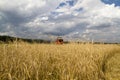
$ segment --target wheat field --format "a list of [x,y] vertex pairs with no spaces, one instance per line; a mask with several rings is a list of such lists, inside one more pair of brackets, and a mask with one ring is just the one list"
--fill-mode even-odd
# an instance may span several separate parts
[[118,60],[120,60],[120,47],[119,45],[109,44],[78,44],[74,43],[68,44],[59,45],[53,44],[35,44],[37,43],[32,44],[21,42],[17,43],[1,44],[0,45],[0,80],[120,80],[120,64]]

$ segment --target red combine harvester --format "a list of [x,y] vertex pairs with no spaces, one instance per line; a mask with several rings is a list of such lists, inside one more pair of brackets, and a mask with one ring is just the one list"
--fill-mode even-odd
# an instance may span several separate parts
[[62,37],[57,37],[56,42],[55,40],[56,44],[63,44],[63,40]]

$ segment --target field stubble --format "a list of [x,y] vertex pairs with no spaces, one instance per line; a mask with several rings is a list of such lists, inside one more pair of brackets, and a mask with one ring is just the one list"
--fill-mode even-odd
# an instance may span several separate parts
[[[115,55],[116,53],[120,53],[120,47],[116,45],[112,45],[96,44],[65,44],[61,45],[49,44],[30,44],[22,42],[19,43],[1,44],[0,45],[0,80],[106,80],[106,76],[108,80],[110,74],[106,73],[107,72],[109,72],[109,67],[109,63],[107,67],[106,64],[107,61],[108,63],[108,59]],[[108,69],[107,71],[106,72],[106,67]]]

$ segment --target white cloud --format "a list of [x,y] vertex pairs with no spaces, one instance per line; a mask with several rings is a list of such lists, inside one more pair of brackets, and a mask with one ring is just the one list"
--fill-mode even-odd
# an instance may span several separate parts
[[13,1],[6,0],[2,1],[2,0],[0,2],[0,8],[1,10],[10,11],[8,10],[17,11],[20,15],[24,15],[25,16],[34,14],[35,12],[41,15],[41,14],[50,12],[51,10],[55,9],[55,8],[58,4],[59,0],[51,0],[53,1],[47,0],[33,0],[35,1],[31,0],[11,0]]
[[41,21],[45,21],[49,19],[47,16],[45,16],[41,18]]
[[[8,0],[1,0],[0,3],[0,11],[2,14],[1,18],[0,19],[0,28],[2,28],[0,31],[4,32],[8,30],[2,30],[6,23],[7,24],[11,25],[10,29],[13,30],[14,34],[18,34],[18,33],[16,32],[20,32],[24,30],[26,34],[25,33],[24,36],[32,34],[31,36],[33,36],[37,34],[37,33],[41,33],[42,38],[47,35],[44,33],[50,34],[54,36],[55,34],[55,36],[60,34],[60,35],[72,37],[79,37],[79,38],[83,37],[83,38],[87,36],[89,38],[90,36],[90,39],[92,35],[95,35],[96,40],[99,39],[107,40],[107,38],[109,38],[114,35],[112,33],[117,37],[120,32],[119,33],[120,27],[120,14],[120,7],[115,7],[115,5],[113,4],[111,5],[105,4],[99,0],[74,0],[75,2],[74,6],[67,5],[59,8],[57,8],[59,4],[63,1],[65,2],[67,0],[33,0],[12,0],[12,2],[11,2]],[[114,40],[120,41],[120,39],[116,39]],[[23,34],[19,34],[20,35],[24,35]],[[4,14],[4,19],[3,17]]]

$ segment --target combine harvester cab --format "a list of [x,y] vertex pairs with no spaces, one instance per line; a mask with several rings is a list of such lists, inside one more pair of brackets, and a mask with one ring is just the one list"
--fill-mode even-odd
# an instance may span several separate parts
[[56,41],[54,42],[57,44],[63,44],[63,38],[61,37],[57,37]]

